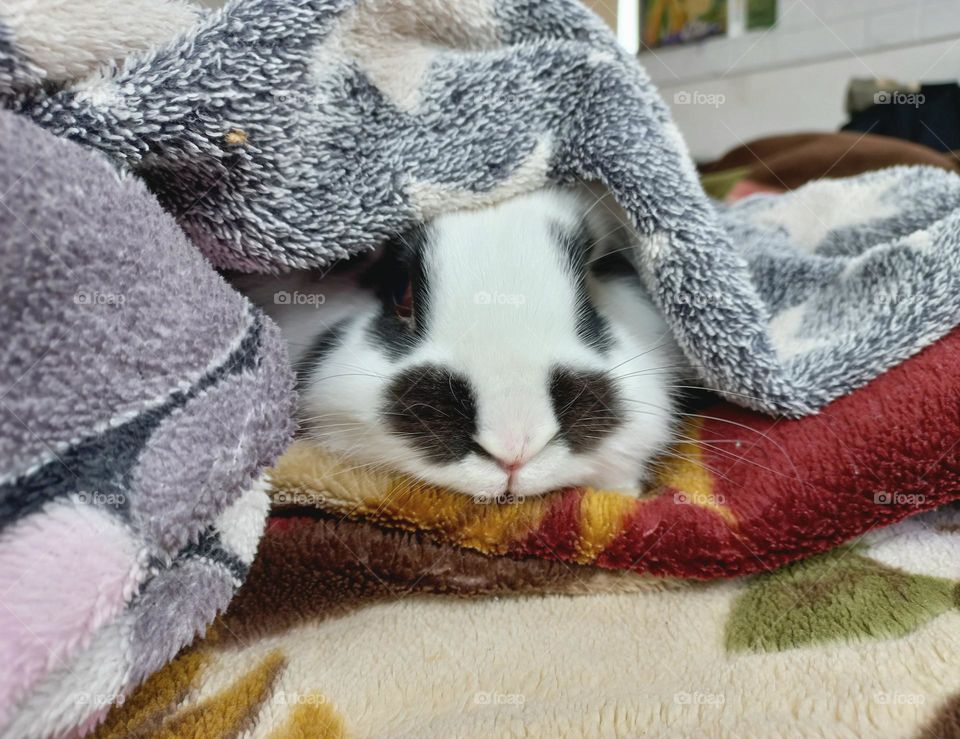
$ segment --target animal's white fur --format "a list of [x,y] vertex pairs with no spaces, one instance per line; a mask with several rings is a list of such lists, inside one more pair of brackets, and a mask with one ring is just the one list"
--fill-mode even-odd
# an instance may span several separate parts
[[[424,341],[400,361],[389,360],[370,338],[366,330],[381,308],[379,302],[339,276],[312,283],[302,277],[287,278],[286,288],[323,294],[323,304],[280,307],[271,311],[288,336],[294,361],[300,360],[311,337],[346,316],[356,316],[338,345],[312,375],[300,403],[312,434],[323,446],[352,458],[359,465],[383,465],[477,497],[526,496],[575,485],[635,491],[651,457],[669,441],[673,413],[667,377],[680,356],[665,324],[633,278],[588,278],[587,289],[592,303],[609,324],[615,343],[606,356],[584,344],[577,334],[576,285],[569,260],[550,227],[558,222],[574,228],[593,202],[571,191],[551,189],[516,198],[492,207],[440,216],[431,225],[438,248],[427,250],[430,298],[429,332]],[[468,378],[476,394],[478,428],[475,440],[497,458],[522,461],[508,488],[508,474],[493,460],[474,454],[452,464],[432,464],[386,427],[379,414],[385,388],[392,377],[406,368],[426,364],[440,365]],[[626,408],[626,420],[591,452],[574,455],[560,438],[549,391],[550,368],[559,365],[578,370],[610,372]],[[588,217],[601,220],[596,232],[605,236],[612,226],[605,204],[599,202]]]

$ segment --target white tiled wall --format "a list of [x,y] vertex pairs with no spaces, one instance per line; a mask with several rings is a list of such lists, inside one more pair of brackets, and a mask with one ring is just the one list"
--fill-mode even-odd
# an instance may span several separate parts
[[[773,29],[751,32],[739,38],[709,39],[699,44],[645,52],[639,57],[673,108],[675,116],[696,157],[712,157],[741,142],[762,135],[792,131],[836,129],[845,119],[843,108],[845,88],[850,77],[888,77],[908,81],[956,81],[960,76],[960,0],[778,0],[779,20]],[[712,104],[673,104],[676,93],[697,93]]]
[[779,20],[773,29],[751,32],[737,39],[715,38],[694,45],[643,52],[641,58],[654,80],[663,83],[739,75],[795,64],[874,52],[878,50],[960,36],[960,0],[798,0],[778,0]]

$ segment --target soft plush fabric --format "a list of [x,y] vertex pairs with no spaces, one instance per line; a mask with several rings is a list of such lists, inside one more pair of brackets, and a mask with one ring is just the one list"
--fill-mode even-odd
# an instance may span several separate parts
[[[634,575],[606,581],[591,567],[485,557],[426,543],[413,534],[377,531],[368,525],[308,519],[279,520],[269,528],[249,578],[223,620],[206,639],[178,657],[110,716],[97,737],[162,736],[220,737],[242,729],[248,737],[598,737],[953,736],[960,697],[960,617],[955,600],[960,576],[960,517],[950,510],[925,515],[861,539],[858,543],[767,574],[699,586],[650,588]],[[441,594],[486,595],[471,600]]]
[[[635,259],[682,346],[707,382],[738,403],[778,413],[805,414],[862,384],[951,330],[960,312],[959,178],[934,169],[892,170],[855,181],[817,185],[789,200],[753,199],[749,209],[716,212],[702,192],[683,142],[665,106],[636,60],[620,48],[607,27],[576,0],[402,0],[385,4],[371,0],[235,0],[175,41],[71,90],[21,92],[15,107],[51,131],[102,151],[144,178],[214,264],[248,271],[324,265],[367,249],[441,211],[493,201],[555,181],[597,180],[610,189],[640,233]],[[909,301],[886,301],[891,290],[912,295]]]
[[413,528],[482,552],[536,556],[673,577],[710,578],[765,570],[834,547],[873,528],[956,499],[960,486],[956,447],[960,432],[960,333],[959,329],[911,359],[815,415],[799,419],[775,419],[723,402],[689,415],[681,435],[687,439],[664,455],[650,490],[640,499],[607,491],[573,489],[541,497],[490,504],[390,473],[352,465],[303,440],[296,442],[271,474],[275,506],[293,511],[318,508],[395,527]]
[[781,187],[774,185],[767,185],[753,180],[745,179],[741,179],[733,184],[729,190],[725,193],[724,199],[728,202],[735,202],[752,195],[761,194],[775,194],[785,191]]
[[63,732],[97,716],[190,642],[226,606],[252,561],[269,503],[260,477],[285,447],[292,432],[292,380],[278,330],[212,270],[140,181],[119,172],[101,156],[56,138],[23,118],[0,110],[0,387],[0,733],[6,738]]
[[187,30],[202,17],[201,8],[187,0],[141,0],[120,3],[110,0],[5,0],[0,11],[0,100],[18,91],[26,91],[40,84],[57,85],[86,76],[107,63],[123,61],[132,51],[145,50],[171,39],[179,33]]

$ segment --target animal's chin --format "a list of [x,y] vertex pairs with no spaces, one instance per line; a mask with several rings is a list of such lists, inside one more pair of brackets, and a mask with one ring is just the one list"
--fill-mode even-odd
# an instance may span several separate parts
[[478,503],[518,502],[526,498],[536,497],[575,486],[560,484],[540,484],[528,481],[517,482],[508,487],[506,479],[501,477],[486,479],[472,479],[467,475],[437,475],[431,472],[420,471],[416,476],[424,482],[471,498]]
[[522,502],[524,499],[536,497],[548,494],[557,490],[557,488],[551,487],[539,487],[537,488],[522,488],[512,489],[504,488],[498,491],[492,492],[488,491],[477,493],[465,493],[472,497],[477,503],[515,503]]

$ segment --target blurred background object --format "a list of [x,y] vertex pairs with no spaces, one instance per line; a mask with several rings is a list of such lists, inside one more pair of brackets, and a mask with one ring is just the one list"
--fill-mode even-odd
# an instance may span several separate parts
[[925,165],[960,173],[960,160],[952,152],[942,153],[924,145],[888,136],[845,131],[833,133],[817,132],[772,136],[750,141],[729,151],[720,159],[700,165],[702,183],[708,194],[719,199],[736,200],[758,192],[775,193],[795,189],[815,179],[846,177],[897,165]]
[[[960,146],[960,0],[583,0],[615,30],[622,45],[636,52],[669,105],[695,159],[708,163],[757,139],[800,133],[846,130],[905,139],[951,156]],[[894,155],[904,155],[908,150],[899,147]],[[849,162],[835,171],[847,171]]]
[[618,10],[623,10],[618,8],[618,0],[584,0],[585,4],[593,10],[613,28],[617,29]]
[[[759,137],[810,131],[834,131],[849,124],[850,130],[902,137],[945,152],[960,147],[960,125],[947,119],[960,118],[956,81],[960,72],[960,0],[776,0],[775,7],[762,9],[744,0],[727,0],[727,35],[652,49],[644,29],[639,57],[671,108],[695,158],[707,161]],[[645,0],[642,18],[647,21],[647,9],[660,4],[655,0]],[[750,27],[772,22],[771,27]]]
[[688,42],[716,35],[721,35],[727,33],[727,0],[649,0],[643,4],[642,23],[642,36],[644,45],[649,48]]

